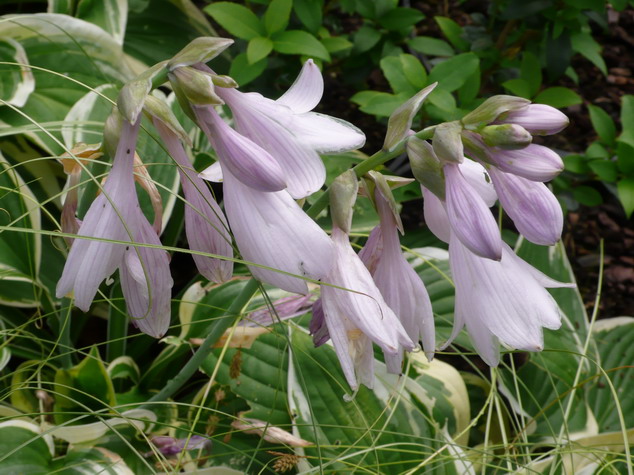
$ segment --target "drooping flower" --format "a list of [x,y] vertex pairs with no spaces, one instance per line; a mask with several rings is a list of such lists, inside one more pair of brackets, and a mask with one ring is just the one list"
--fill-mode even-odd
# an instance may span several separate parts
[[387,357],[398,357],[401,347],[410,352],[415,346],[392,309],[388,305],[376,285],[369,271],[352,248],[347,233],[335,226],[332,233],[332,239],[335,245],[335,255],[334,266],[324,282],[329,285],[321,285],[321,304],[323,308],[323,317],[346,379],[353,390],[357,389],[360,383],[372,388],[374,380],[374,356],[372,348],[372,342],[376,343],[383,351]]
[[[178,438],[166,436],[155,436],[151,438],[151,442],[155,445],[162,454],[167,455],[175,455],[180,453],[185,450],[210,450],[211,446],[211,440],[202,436],[194,435],[190,437]],[[148,456],[154,453],[153,452],[149,452]]]
[[[377,185],[375,189],[375,201],[380,218],[380,225],[375,227],[359,256],[369,269],[377,286],[388,305],[399,319],[407,334],[413,342],[422,341],[423,348],[430,361],[435,350],[435,341],[433,312],[428,293],[421,279],[406,259],[401,250],[398,234],[398,224],[393,211]],[[403,352],[402,346],[397,356],[386,355],[386,363],[390,372],[399,372],[402,364]]]
[[[92,203],[84,218],[70,251],[61,277],[57,285],[56,294],[59,299],[73,291],[76,305],[84,311],[88,310],[102,281],[111,275],[119,267],[122,271],[122,285],[128,310],[134,322],[145,332],[154,337],[161,337],[168,328],[170,316],[169,302],[172,283],[167,253],[160,249],[133,245],[137,242],[142,244],[161,245],[155,232],[141,211],[135,189],[133,173],[134,155],[139,123],[131,124],[124,120],[112,168],[101,193]],[[108,241],[127,241],[128,245]]]
[[308,60],[293,85],[276,101],[268,99],[257,93],[243,93],[231,88],[219,88],[215,91],[225,101],[232,111],[237,131],[260,146],[278,161],[286,176],[287,190],[293,198],[298,199],[308,196],[321,188],[325,180],[325,167],[318,153],[337,153],[361,147],[365,142],[365,135],[352,125],[342,120],[310,111],[319,103],[323,93],[323,79],[318,68],[312,60]]
[[224,204],[230,226],[241,254],[245,260],[259,265],[250,265],[249,268],[255,278],[290,292],[304,294],[308,292],[306,281],[296,276],[302,276],[317,280],[323,279],[328,273],[332,265],[334,253],[333,244],[326,234],[299,206],[286,191],[264,192],[256,190],[244,184],[229,171],[223,167]]
[[[197,174],[188,160],[187,155],[176,134],[172,131],[159,120],[155,119],[154,123],[169,153],[177,163],[184,195],[186,200],[185,209],[185,229],[190,249],[226,257],[233,257],[233,249],[226,219],[222,211],[205,183]],[[233,267],[233,261],[194,254],[192,256],[199,272],[212,282],[221,283],[231,278]]]
[[523,108],[511,111],[501,115],[496,121],[498,123],[507,123],[519,125],[534,135],[552,135],[558,133],[569,125],[569,120],[565,114],[553,107],[541,104],[530,104]]
[[456,292],[453,333],[443,347],[449,345],[465,325],[479,355],[492,367],[499,363],[499,342],[509,347],[529,351],[540,351],[543,347],[542,328],[557,329],[560,325],[560,312],[555,301],[545,288],[570,287],[575,285],[557,282],[541,273],[517,256],[507,245],[503,243],[501,259],[497,261],[481,257],[470,251],[454,233],[442,202],[429,191],[424,190],[426,222],[439,239],[449,243],[449,259]]

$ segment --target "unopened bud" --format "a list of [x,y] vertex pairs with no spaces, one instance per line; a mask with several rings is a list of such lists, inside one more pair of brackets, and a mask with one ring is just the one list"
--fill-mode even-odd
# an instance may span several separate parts
[[105,151],[109,156],[114,157],[116,153],[117,146],[119,142],[123,119],[117,108],[113,108],[111,113],[106,120],[104,125],[103,140],[103,147]]
[[146,98],[152,89],[153,85],[153,80],[164,73],[167,62],[163,61],[151,67],[129,82],[125,84],[121,90],[117,99],[117,106],[123,117],[131,123],[135,123],[143,107]]
[[354,171],[350,169],[337,177],[332,184],[329,191],[331,215],[332,216],[333,226],[339,228],[347,234],[350,233],[353,213],[353,208],[357,195],[359,186],[357,177]]
[[497,123],[513,123],[523,127],[534,135],[551,135],[559,132],[569,125],[569,120],[567,116],[557,109],[548,105],[538,104],[532,104],[523,109],[515,111],[511,111],[499,117]]
[[379,212],[376,194],[380,194],[382,198],[386,201],[396,223],[398,229],[403,233],[404,233],[403,227],[397,203],[392,192],[392,189],[412,182],[413,180],[405,178],[387,176],[377,171],[370,171],[368,174],[369,178],[375,185],[374,190],[374,194],[371,198]]
[[498,125],[492,125],[485,127],[479,132],[487,145],[510,150],[521,149],[529,145],[532,141],[532,136],[526,129],[516,124],[502,124]]
[[176,92],[177,88],[185,97],[189,103],[200,106],[205,105],[221,105],[225,103],[220,97],[216,95],[211,75],[191,67],[181,67],[170,72],[168,76]]
[[459,121],[453,121],[440,124],[436,127],[432,141],[433,150],[435,154],[442,162],[449,163],[461,163],[464,159],[464,150],[461,138],[462,126]]
[[233,43],[234,41],[230,39],[213,37],[201,37],[193,40],[171,59],[168,64],[168,69],[171,71],[184,66],[189,66],[198,63],[206,63],[218,55]]
[[403,104],[392,113],[389,119],[385,140],[382,148],[388,152],[393,150],[399,142],[407,136],[413,121],[414,117],[422,105],[427,96],[431,93],[438,83],[436,82],[423,89]]
[[519,97],[504,95],[496,95],[488,99],[475,109],[464,117],[461,121],[464,126],[470,129],[477,128],[495,121],[500,115],[506,112],[520,110],[525,108],[530,104],[529,100]]
[[412,171],[415,178],[426,188],[443,201],[445,197],[445,183],[440,160],[436,156],[431,145],[426,141],[413,137],[408,140],[407,147],[407,151]]
[[146,98],[144,108],[146,113],[150,115],[153,119],[161,122],[180,138],[185,143],[189,145],[192,144],[191,140],[168,105],[162,100],[151,95]]
[[213,84],[216,86],[226,88],[238,88],[238,83],[231,77],[226,75],[222,75],[212,74],[211,76]]

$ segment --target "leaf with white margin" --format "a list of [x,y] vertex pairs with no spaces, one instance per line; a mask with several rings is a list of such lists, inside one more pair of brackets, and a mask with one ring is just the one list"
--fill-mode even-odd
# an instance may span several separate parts
[[6,473],[42,475],[50,473],[50,465],[54,452],[53,440],[50,434],[45,434],[38,425],[30,422],[19,420],[0,422],[0,473]]
[[[20,65],[0,65],[0,99],[8,104],[18,107],[22,107],[26,102],[29,96],[33,91],[35,87],[35,83],[31,69],[29,67],[28,59],[25,51],[21,44],[10,38],[2,38],[0,41],[0,61],[11,63],[17,63]],[[0,102],[0,107],[4,104]]]
[[90,475],[94,474],[115,475],[135,475],[133,471],[127,466],[125,462],[119,455],[101,447],[95,448],[73,448],[62,458],[56,459],[52,465],[51,472],[62,473],[65,475]]
[[62,131],[63,143],[69,149],[79,143],[93,144],[102,140],[105,121],[112,111],[113,103],[116,100],[119,89],[112,84],[103,84],[88,92],[71,107],[64,119],[64,124]]
[[92,23],[102,28],[112,36],[118,44],[122,45],[124,40],[128,11],[128,0],[83,0],[78,3],[77,8],[76,17]]
[[87,424],[68,426],[70,425],[53,425],[45,422],[43,426],[47,433],[72,444],[77,444],[95,440],[106,434],[111,428],[123,425],[128,426],[134,426],[137,430],[149,431],[154,423],[157,419],[156,415],[151,411],[143,409],[134,409],[121,413],[121,417],[103,417],[102,421]]

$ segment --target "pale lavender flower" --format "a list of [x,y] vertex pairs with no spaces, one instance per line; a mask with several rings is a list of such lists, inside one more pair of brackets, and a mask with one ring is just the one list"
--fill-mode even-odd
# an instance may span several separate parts
[[487,161],[504,172],[513,174],[527,179],[532,181],[543,182],[549,181],[553,179],[563,171],[564,167],[563,161],[557,153],[546,147],[536,144],[532,144],[522,149],[516,150],[504,150],[493,147],[484,149],[487,156]]
[[[426,289],[421,279],[403,255],[398,236],[398,225],[393,212],[377,186],[375,190],[375,199],[380,219],[380,225],[373,230],[365,246],[359,256],[371,272],[374,281],[388,305],[399,319],[410,339],[414,342],[422,341],[423,349],[431,361],[435,348],[435,338],[432,306]],[[403,356],[402,346],[397,355],[386,355],[386,364],[391,372],[400,372]]]
[[[85,216],[70,251],[61,277],[57,285],[56,294],[59,299],[73,291],[76,305],[84,311],[88,310],[102,281],[120,267],[122,272],[122,284],[128,310],[135,323],[145,332],[154,337],[161,337],[168,329],[170,312],[169,305],[172,282],[169,271],[168,253],[158,248],[134,247],[133,242],[160,245],[158,237],[141,211],[135,189],[133,173],[134,153],[139,125],[123,121],[120,140],[117,147],[112,169],[100,195],[93,202]],[[130,245],[115,243],[107,241],[129,241]],[[91,239],[81,239],[82,235]]]
[[[207,438],[202,436],[194,435],[190,437],[177,438],[166,436],[155,436],[151,438],[151,442],[157,447],[162,454],[167,455],[175,455],[180,453],[184,450],[200,450],[198,449],[209,450],[211,447],[211,441]],[[151,451],[148,455],[153,453]]]
[[490,259],[499,260],[501,256],[501,247],[502,241],[498,226],[488,206],[473,187],[466,181],[458,164],[447,163],[443,168],[445,177],[445,198],[446,208],[451,228],[459,239],[473,252],[479,255]]
[[554,245],[560,238],[563,227],[563,212],[557,199],[544,183],[531,181],[515,175],[506,173],[491,167],[489,173],[494,185],[501,204],[513,221],[519,232],[530,241],[542,245]]
[[449,345],[465,325],[477,351],[487,364],[495,367],[499,362],[499,343],[518,349],[529,351],[540,351],[543,347],[542,328],[557,329],[560,325],[560,312],[555,301],[545,288],[562,287],[574,287],[574,284],[561,283],[549,278],[518,257],[507,245],[503,243],[501,260],[497,261],[481,257],[471,252],[452,231],[442,202],[425,189],[425,218],[431,229],[439,238],[449,243],[449,259],[456,292],[453,333],[443,348]]
[[268,99],[257,93],[242,93],[232,88],[217,88],[216,93],[231,107],[237,131],[257,144],[273,156],[279,163],[286,175],[287,191],[296,199],[305,197],[320,189],[325,180],[325,167],[318,153],[337,153],[361,147],[365,142],[365,135],[351,124],[342,120],[316,113],[310,112],[319,102],[323,93],[323,79],[319,70],[312,60],[308,60],[291,88],[276,101]]
[[332,265],[334,254],[333,244],[326,233],[305,213],[286,191],[264,192],[256,190],[244,184],[229,172],[221,161],[223,168],[225,210],[240,253],[245,260],[265,267],[250,265],[249,268],[255,278],[290,292],[305,294],[309,291],[306,282],[300,276],[318,280],[324,278],[328,273]]
[[[226,124],[212,106],[204,107],[192,106],[198,120],[198,124],[206,135],[216,152],[223,169],[228,171],[244,184],[256,190],[269,192],[282,190],[286,188],[286,175],[277,160],[253,141],[237,132]],[[205,170],[199,176],[206,178]]]
[[311,301],[312,297],[309,293],[308,295],[291,296],[285,297],[272,302],[272,308],[266,307],[262,309],[252,312],[248,315],[240,322],[240,326],[253,327],[260,327],[272,325],[280,321],[289,319],[307,313],[313,305]]
[[509,123],[519,125],[534,135],[551,135],[559,132],[569,125],[569,120],[566,115],[557,109],[547,105],[539,104],[530,104],[524,108],[503,114],[495,123]]
[[400,346],[411,352],[415,346],[409,337],[395,314],[385,301],[368,270],[350,245],[348,235],[342,230],[336,227],[332,231],[332,239],[335,245],[335,263],[325,281],[328,285],[321,285],[321,304],[323,308],[323,317],[346,379],[353,390],[357,389],[360,383],[372,388],[374,380],[372,342],[376,343],[388,357],[398,355]]
[[[186,200],[185,209],[185,229],[190,249],[220,256],[233,257],[233,249],[226,219],[222,211],[205,183],[197,174],[193,168],[176,134],[172,131],[159,120],[155,119],[154,123],[169,153],[177,163],[184,195]],[[233,261],[192,254],[193,259],[199,272],[212,282],[221,283],[231,278],[233,269]]]

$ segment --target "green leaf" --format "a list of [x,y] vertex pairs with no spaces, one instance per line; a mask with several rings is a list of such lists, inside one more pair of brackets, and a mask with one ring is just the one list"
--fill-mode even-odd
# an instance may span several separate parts
[[634,210],[634,178],[624,178],[618,182],[617,186],[618,196],[625,211],[626,216],[629,218]]
[[596,206],[602,203],[603,201],[601,194],[594,188],[585,185],[576,187],[573,191],[573,196],[576,201],[587,206]]
[[431,83],[439,81],[439,88],[444,89],[450,92],[454,91],[460,88],[471,75],[479,66],[479,58],[473,53],[463,53],[448,59],[436,65],[431,71],[427,82]]
[[0,458],[0,472],[8,474],[15,474],[44,475],[51,473],[51,464],[54,451],[53,441],[50,435],[42,434],[39,427],[32,423],[21,420],[0,422]]
[[611,153],[603,145],[598,142],[593,142],[586,150],[586,154],[588,158],[600,158],[607,159],[611,158]]
[[326,61],[330,61],[330,56],[326,48],[314,36],[307,32],[299,30],[288,30],[277,35],[273,38],[275,51],[285,54],[295,54],[304,55],[321,59]]
[[445,56],[449,57],[454,55],[454,50],[446,41],[432,37],[422,36],[418,36],[408,41],[409,46],[416,51],[431,56]]
[[617,164],[620,171],[627,175],[634,174],[634,146],[632,146],[627,143],[619,141],[617,144]]
[[444,89],[437,88],[429,95],[428,102],[433,105],[446,112],[452,112],[456,110],[456,102],[454,97],[451,93]]
[[532,98],[531,89],[531,85],[525,79],[519,78],[508,80],[502,83],[502,86],[514,95],[528,99]]
[[190,0],[152,0],[139,5],[139,10],[129,10],[124,46],[126,52],[149,65],[157,63],[173,56],[193,40],[202,36],[207,37],[218,36],[201,10]]
[[462,107],[472,111],[475,107],[470,106],[475,102],[480,90],[481,80],[480,67],[478,66],[466,80],[464,84],[458,89],[458,95],[461,106]]
[[268,62],[266,58],[252,64],[249,63],[246,53],[242,53],[235,57],[231,64],[229,75],[241,86],[244,86],[258,77],[263,73],[267,66]]
[[594,64],[604,75],[607,75],[607,68],[604,60],[601,54],[601,46],[593,38],[590,33],[580,32],[571,36],[571,44],[573,50],[581,54]]
[[125,33],[128,10],[127,0],[81,0],[77,5],[76,17],[94,24],[101,27],[113,37],[119,44],[123,44]]
[[293,0],[272,0],[267,9],[264,16],[264,23],[266,31],[270,36],[286,29],[289,21]]
[[587,162],[589,158],[583,155],[575,154],[571,154],[564,156],[564,160],[565,170],[574,173],[581,174],[585,174],[590,172]]
[[354,35],[354,46],[356,53],[362,53],[367,51],[374,47],[381,39],[381,33],[375,29],[369,26],[363,25]]
[[629,146],[634,147],[634,95],[623,95],[621,103],[621,112],[620,116],[621,120],[622,132],[619,137],[619,141],[627,143]]
[[420,10],[404,7],[398,7],[391,10],[378,18],[378,23],[383,27],[389,30],[394,31],[406,32],[408,28],[422,20],[425,16]]
[[350,49],[355,45],[343,37],[326,37],[321,39],[322,44],[325,46],[329,53],[333,54]]
[[582,98],[577,93],[566,87],[552,87],[544,90],[535,97],[534,102],[549,105],[558,108],[563,108],[582,103]]
[[[625,429],[634,428],[634,398],[628,396],[634,391],[634,368],[629,366],[634,359],[634,320],[630,317],[618,317],[597,321],[593,335],[599,352],[601,369],[608,374],[601,374],[591,386],[588,391],[588,401],[595,415],[600,433],[618,431],[622,430],[616,407],[616,397],[625,420]],[[616,394],[614,394],[605,379],[607,375],[614,387]]]
[[455,48],[461,51],[467,51],[469,48],[469,44],[463,37],[463,29],[456,22],[449,18],[440,16],[433,17],[443,33]]
[[614,144],[616,136],[616,127],[614,122],[610,116],[602,109],[600,107],[589,104],[588,107],[592,124],[595,130],[603,143],[609,146]]
[[597,160],[591,160],[588,164],[591,170],[597,175],[599,179],[605,182],[615,182],[618,176],[617,163],[614,161],[602,159]]
[[367,91],[367,94],[363,94],[359,93],[354,95],[350,100],[353,102],[360,104],[360,110],[368,114],[385,117],[389,117],[403,102],[410,97],[406,94],[401,94],[397,95],[381,92],[371,91]]
[[[23,66],[4,65],[0,63],[0,99],[10,105],[21,107],[25,104],[35,87],[35,83],[25,50],[20,43],[10,38],[0,39],[0,62],[20,63]],[[3,102],[0,107],[5,104]]]
[[260,21],[252,11],[243,5],[227,2],[216,2],[202,9],[227,31],[236,37],[247,40],[257,37],[266,35]]
[[[413,85],[409,80],[405,73],[404,68],[405,61],[402,60],[401,57],[412,55],[402,55],[400,57],[394,56],[389,56],[381,59],[380,64],[381,69],[386,77],[394,93],[404,93],[410,96],[417,92],[420,88]],[[416,58],[412,57],[415,62],[419,62]]]
[[125,475],[133,472],[118,455],[104,449],[88,448],[72,448],[65,456],[54,461],[51,472],[57,473],[63,475],[79,475],[92,474],[115,475]]
[[[116,404],[115,392],[109,376],[96,348],[92,347],[89,353],[80,364],[70,369],[58,369],[55,375],[55,420],[58,425],[73,420],[81,423],[92,422],[91,411],[106,413]],[[89,417],[78,419],[76,414],[88,414]]]
[[267,57],[273,48],[273,42],[269,38],[265,37],[257,37],[250,40],[248,44],[246,53],[249,64],[253,64]]
[[322,16],[323,0],[293,0],[293,10],[299,19],[311,33],[316,34],[322,23]]
[[522,58],[521,69],[521,78],[525,80],[529,87],[529,98],[533,97],[540,89],[542,82],[542,77],[541,64],[538,58],[532,53],[528,52],[524,52]]

